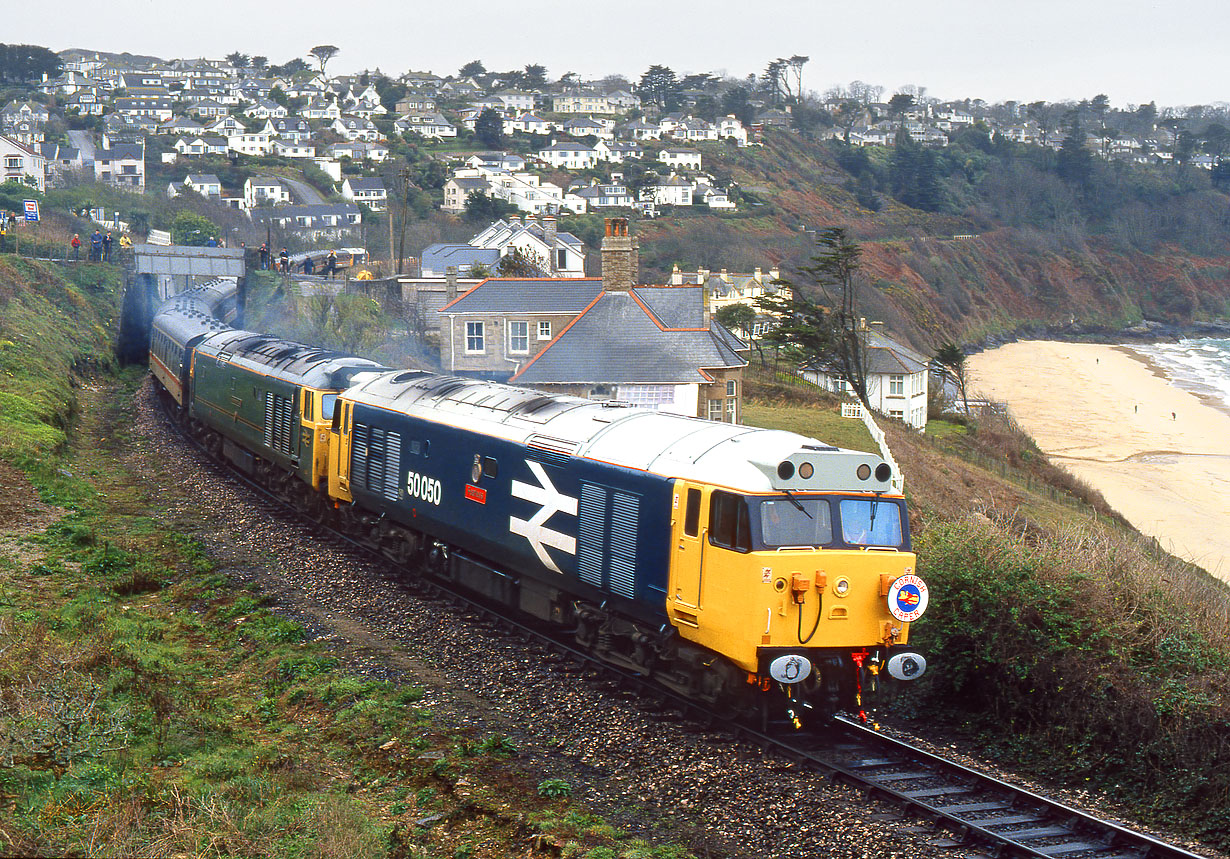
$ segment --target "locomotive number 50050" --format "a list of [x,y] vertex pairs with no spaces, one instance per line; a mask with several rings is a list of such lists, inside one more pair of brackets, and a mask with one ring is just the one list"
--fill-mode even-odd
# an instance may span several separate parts
[[441,502],[442,491],[440,481],[414,472],[407,472],[406,491],[407,496],[420,499],[428,503],[438,506]]

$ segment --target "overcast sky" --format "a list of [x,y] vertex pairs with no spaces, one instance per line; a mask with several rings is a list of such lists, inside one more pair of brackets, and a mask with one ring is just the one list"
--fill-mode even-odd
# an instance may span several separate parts
[[[57,50],[74,47],[172,57],[219,57],[236,50],[282,62],[324,43],[341,48],[329,72],[429,70],[445,76],[476,57],[492,71],[542,63],[552,78],[571,70],[590,78],[619,73],[635,81],[650,64],[665,64],[678,73],[711,72],[739,77],[762,71],[767,61],[778,56],[807,55],[803,87],[819,92],[856,79],[885,86],[887,95],[907,84],[927,87],[927,95],[943,99],[982,98],[989,102],[1080,99],[1106,92],[1115,106],[1156,101],[1160,107],[1230,101],[1225,38],[1230,29],[1228,0],[928,0],[622,0],[591,2],[532,0],[459,0],[427,3],[386,0],[214,0],[198,3],[156,0],[64,0],[5,19],[2,41],[35,43]],[[0,9],[19,2],[1,0]]]

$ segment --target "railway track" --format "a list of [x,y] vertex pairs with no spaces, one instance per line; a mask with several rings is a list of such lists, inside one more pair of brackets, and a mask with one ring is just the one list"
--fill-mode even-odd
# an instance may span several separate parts
[[[785,724],[754,726],[724,717],[653,682],[650,678],[597,659],[551,629],[505,615],[496,607],[438,580],[425,578],[414,565],[399,565],[371,546],[329,526],[310,528],[314,538],[361,553],[405,574],[399,579],[420,597],[463,609],[474,625],[489,633],[544,645],[591,682],[601,682],[613,690],[634,693],[646,706],[669,714],[667,718],[730,734],[751,752],[775,756],[811,772],[854,787],[894,809],[888,816],[918,820],[917,835],[936,847],[953,849],[953,856],[1048,857],[1063,859],[1200,859],[1199,855],[1047,798],[883,734],[851,717],[838,715],[825,735],[789,732]],[[211,455],[198,440],[183,431],[159,397],[166,418],[185,440],[230,478],[252,490],[268,513],[304,527],[303,513],[290,502]]]

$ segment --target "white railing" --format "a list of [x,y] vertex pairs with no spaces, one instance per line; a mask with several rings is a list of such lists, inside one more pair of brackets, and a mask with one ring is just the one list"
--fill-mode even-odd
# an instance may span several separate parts
[[869,409],[860,409],[863,422],[872,438],[878,446],[881,456],[892,470],[891,484],[896,492],[904,492],[904,476],[899,466],[892,455],[883,432],[878,426],[872,417]]

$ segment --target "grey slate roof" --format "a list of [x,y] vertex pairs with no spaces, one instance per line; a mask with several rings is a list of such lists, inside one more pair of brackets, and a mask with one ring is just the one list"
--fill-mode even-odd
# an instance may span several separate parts
[[385,190],[385,186],[382,178],[378,177],[346,177],[349,183],[351,188],[356,191],[361,190],[371,191],[372,190]]
[[425,248],[421,255],[421,266],[424,271],[442,272],[449,266],[456,266],[460,268],[468,268],[476,263],[482,263],[490,267],[494,266],[500,259],[499,249],[476,248],[468,244],[453,244],[435,243]]
[[[643,288],[631,292],[605,292],[598,301],[512,378],[515,383],[532,385],[537,384],[599,383],[630,384],[702,383],[710,381],[700,368],[738,367],[747,365],[712,327],[707,330],[663,329],[636,299]],[[673,311],[686,315],[686,311],[671,298],[656,302],[668,316]]]
[[903,374],[908,375],[924,372],[930,363],[924,356],[876,331],[871,331],[866,334],[868,372],[874,374]]
[[602,281],[596,278],[569,279],[557,278],[510,279],[487,279],[443,309],[441,313],[579,313],[587,307],[602,290]]

